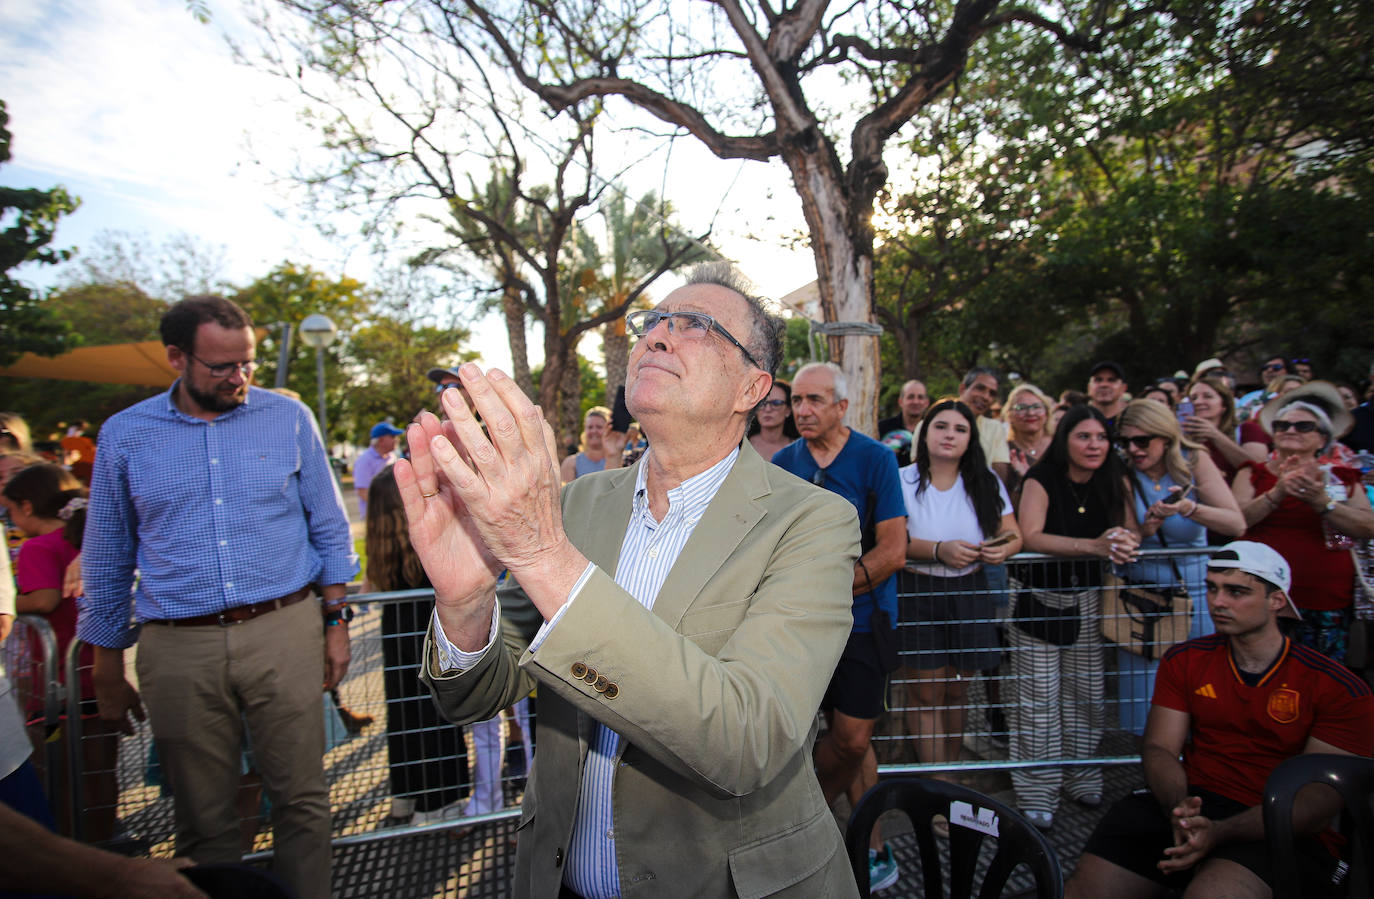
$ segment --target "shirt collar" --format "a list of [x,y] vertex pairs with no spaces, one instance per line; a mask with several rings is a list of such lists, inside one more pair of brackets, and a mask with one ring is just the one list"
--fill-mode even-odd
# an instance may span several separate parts
[[[184,412],[177,406],[174,399],[175,393],[179,386],[181,378],[177,378],[165,394],[168,412],[175,417],[207,423],[202,419]],[[215,422],[239,414],[241,410],[245,412],[251,401],[255,388],[250,385],[243,403],[228,412],[217,414]]]
[[[668,515],[683,515],[694,521],[700,518],[720,488],[740,454],[740,447],[736,446],[732,451],[708,469],[690,478],[668,491],[669,508]],[[637,470],[633,510],[637,517],[648,513],[647,482],[648,457],[652,451],[652,445],[642,458]]]

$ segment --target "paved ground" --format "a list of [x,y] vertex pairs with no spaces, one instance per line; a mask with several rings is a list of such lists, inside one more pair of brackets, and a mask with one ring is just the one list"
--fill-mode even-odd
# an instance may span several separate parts
[[[397,897],[401,899],[451,899],[506,896],[513,860],[515,822],[511,816],[469,829],[458,826],[399,827],[387,817],[390,806],[385,743],[380,643],[380,609],[375,603],[354,621],[354,664],[343,691],[345,703],[359,713],[373,714],[378,719],[361,734],[332,749],[326,757],[334,812],[336,896],[344,897]],[[121,758],[121,818],[132,834],[150,841],[154,855],[171,854],[171,800],[143,782],[148,749],[146,730],[137,738],[124,740]],[[1050,837],[1066,873],[1071,872],[1082,846],[1102,811],[1083,809],[1065,798]],[[920,896],[919,861],[909,822],[897,815],[884,826],[904,873],[897,885],[879,894],[885,897]],[[960,779],[972,787],[1014,806],[1009,777],[1003,770],[965,772]],[[1140,785],[1139,766],[1108,767],[1108,802]],[[969,757],[994,761],[1005,753],[983,738],[970,738],[966,746]],[[904,763],[909,742],[894,735],[883,738],[884,762]],[[1117,733],[1104,745],[1104,756],[1127,756],[1135,751],[1132,741]],[[270,827],[253,842],[258,854],[271,849]],[[518,800],[518,783],[508,783],[506,796],[513,806]],[[836,816],[842,828],[848,812],[842,800]]]

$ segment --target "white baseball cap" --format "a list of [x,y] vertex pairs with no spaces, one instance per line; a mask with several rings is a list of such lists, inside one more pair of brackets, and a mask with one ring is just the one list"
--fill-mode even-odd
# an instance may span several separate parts
[[1300,617],[1297,608],[1288,594],[1291,587],[1291,568],[1282,555],[1271,547],[1263,543],[1242,540],[1232,542],[1221,547],[1213,553],[1207,565],[1208,569],[1234,569],[1250,574],[1278,587],[1286,595],[1288,607],[1279,617]]

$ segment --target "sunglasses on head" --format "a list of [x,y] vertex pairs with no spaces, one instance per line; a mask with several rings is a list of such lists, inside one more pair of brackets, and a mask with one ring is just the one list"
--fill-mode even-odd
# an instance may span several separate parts
[[1276,434],[1292,429],[1298,433],[1306,434],[1318,430],[1319,426],[1317,422],[1309,421],[1302,421],[1292,422],[1284,420],[1279,420],[1272,423],[1272,431]]
[[1157,439],[1160,435],[1138,435],[1130,437],[1119,437],[1117,443],[1120,448],[1126,449],[1132,446],[1138,449],[1147,449],[1153,439]]

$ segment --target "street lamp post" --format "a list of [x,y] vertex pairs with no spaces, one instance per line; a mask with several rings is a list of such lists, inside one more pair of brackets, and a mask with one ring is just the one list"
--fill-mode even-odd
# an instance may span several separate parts
[[329,318],[317,313],[307,316],[301,323],[299,330],[300,339],[307,345],[315,348],[317,361],[318,407],[318,419],[322,437],[327,448],[328,444],[324,370],[324,349],[333,342],[337,334],[337,327]]

